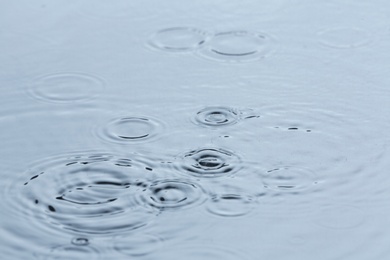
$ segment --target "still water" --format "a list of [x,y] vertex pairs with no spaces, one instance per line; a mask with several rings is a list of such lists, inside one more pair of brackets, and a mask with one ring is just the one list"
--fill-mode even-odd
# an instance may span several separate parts
[[389,3],[385,1],[338,0],[320,1],[303,0],[181,1],[109,1],[18,0],[0,2],[0,141],[0,209],[1,259],[218,259],[231,260],[270,259],[281,260],[386,259],[390,257],[390,147],[390,80],[388,76],[390,37]]

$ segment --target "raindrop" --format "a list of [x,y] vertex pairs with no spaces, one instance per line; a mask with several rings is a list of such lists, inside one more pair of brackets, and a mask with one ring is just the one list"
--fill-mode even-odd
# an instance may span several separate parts
[[224,149],[216,148],[202,148],[194,150],[185,153],[182,157],[181,165],[179,165],[179,170],[188,173],[197,177],[217,177],[230,175],[238,171],[241,167],[240,163],[241,161],[239,157],[232,152]]
[[32,96],[38,99],[51,102],[62,103],[66,103],[79,102],[91,99],[96,95],[105,84],[104,81],[95,76],[76,72],[65,72],[61,73],[56,73],[43,76],[35,79],[31,87],[30,92]]
[[89,240],[86,238],[79,237],[77,238],[72,239],[72,241],[71,241],[73,245],[80,246],[85,246],[89,245]]
[[342,49],[357,48],[368,44],[371,40],[371,35],[366,31],[362,29],[358,28],[345,28],[342,27],[338,28],[333,28],[324,30],[319,32],[318,35],[320,43],[328,47]]
[[199,50],[199,55],[213,60],[225,62],[243,62],[254,61],[263,58],[269,54],[275,44],[270,36],[264,34],[245,31],[230,31],[226,32],[221,32],[214,35],[203,48]]
[[199,185],[186,181],[182,180],[165,180],[161,181],[157,181],[151,184],[146,191],[141,197],[142,201],[148,204],[153,207],[160,209],[179,209],[185,208],[203,203],[205,200],[204,193],[202,189]]
[[131,144],[139,142],[143,142],[147,140],[151,140],[157,136],[161,132],[163,128],[163,124],[156,120],[151,118],[143,117],[121,117],[110,121],[108,124],[103,127],[99,128],[97,132],[98,136],[105,140],[116,143],[123,144]]
[[215,106],[213,107],[207,107],[197,112],[195,119],[195,123],[196,123],[203,126],[210,127],[215,127],[231,125],[237,123],[240,118],[240,112],[228,107],[223,107]]
[[155,48],[166,51],[175,52],[187,52],[192,51],[200,47],[207,41],[208,37],[207,33],[195,28],[187,27],[175,27],[161,30],[152,35],[149,40],[149,45]]
[[247,215],[254,207],[254,199],[250,196],[235,194],[225,194],[221,195],[214,195],[211,199],[207,205],[207,210],[211,213],[219,216],[226,217],[235,217]]

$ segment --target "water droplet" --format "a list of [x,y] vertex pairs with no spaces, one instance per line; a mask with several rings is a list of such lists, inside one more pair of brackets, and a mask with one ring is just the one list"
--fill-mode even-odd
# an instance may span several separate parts
[[205,199],[203,190],[200,186],[190,182],[182,180],[164,180],[162,181],[157,181],[151,184],[144,194],[143,193],[141,199],[148,204],[153,207],[160,209],[170,209],[185,208],[203,203]]
[[249,213],[253,209],[254,205],[254,199],[250,196],[235,194],[225,194],[221,195],[214,195],[209,202],[207,206],[207,210],[211,213],[219,216],[226,217],[234,217],[243,216]]
[[159,249],[162,245],[162,240],[155,236],[147,234],[136,234],[138,235],[122,237],[117,237],[114,242],[114,248],[119,252],[125,255],[137,257],[147,255]]
[[163,130],[163,124],[160,122],[158,120],[146,117],[121,117],[110,121],[107,125],[102,128],[98,129],[97,134],[102,138],[108,141],[121,144],[133,144],[137,142],[142,142],[152,140]]
[[208,37],[207,33],[195,28],[185,27],[175,27],[161,30],[157,32],[151,36],[149,41],[149,45],[155,48],[166,51],[177,52],[185,52],[192,51],[202,46],[206,41]]
[[324,207],[317,212],[316,212],[314,221],[319,225],[327,228],[340,229],[354,228],[362,224],[364,220],[364,215],[362,211],[358,208],[353,206],[345,205],[331,205]]
[[84,101],[93,98],[101,89],[105,84],[103,80],[95,76],[76,72],[65,72],[61,73],[56,73],[43,76],[36,78],[30,90],[32,96],[41,100],[60,103],[68,103]]
[[371,35],[366,31],[362,29],[358,28],[330,28],[332,29],[327,29],[319,32],[318,35],[320,43],[328,47],[341,49],[356,48],[366,45],[371,42]]
[[232,152],[224,149],[216,148],[202,148],[194,150],[185,153],[182,157],[182,163],[179,167],[179,171],[184,171],[192,175],[199,177],[217,177],[230,175],[238,171],[241,167],[240,163],[241,161],[239,157]]
[[215,34],[199,52],[201,56],[214,60],[228,62],[245,62],[258,60],[270,54],[271,51],[275,44],[270,36],[264,34],[245,31],[229,31],[227,32],[222,32]]
[[314,174],[307,169],[289,166],[285,166],[283,167],[279,167],[268,171],[262,175],[264,185],[268,188],[280,191],[291,191],[295,192],[307,188],[315,183]]
[[80,237],[78,238],[71,239],[73,240],[71,241],[72,243],[73,244],[77,246],[85,246],[89,245],[89,239]]
[[195,119],[195,123],[196,123],[203,126],[212,127],[225,126],[235,124],[240,118],[240,112],[232,108],[226,107],[220,107],[216,106],[214,107],[207,107],[197,112]]

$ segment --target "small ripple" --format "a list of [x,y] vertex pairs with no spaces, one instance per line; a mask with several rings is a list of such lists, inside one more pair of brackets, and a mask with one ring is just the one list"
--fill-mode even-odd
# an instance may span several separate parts
[[178,166],[178,171],[183,171],[197,177],[218,177],[225,176],[233,174],[238,171],[241,167],[240,163],[241,161],[240,157],[239,157],[232,152],[224,149],[218,148],[213,148],[202,148],[194,150],[187,152],[180,158],[182,162]]
[[101,138],[107,141],[122,144],[132,144],[136,142],[141,142],[153,140],[164,128],[162,123],[155,119],[147,117],[138,117],[132,116],[130,117],[125,117],[117,118],[112,120],[106,125],[97,129],[97,135]]
[[253,197],[244,195],[236,194],[224,194],[220,195],[213,195],[210,201],[207,206],[207,210],[211,213],[219,216],[226,217],[237,217],[246,215],[251,212],[254,207],[255,200]]
[[318,32],[318,35],[320,43],[328,47],[342,49],[358,48],[368,44],[373,40],[369,32],[359,28],[340,28],[332,28],[328,29]]
[[64,246],[59,246],[52,249],[48,255],[41,258],[46,260],[53,259],[62,259],[66,260],[73,259],[101,259],[101,254],[98,249],[95,248],[90,246],[82,246],[84,247],[77,246],[68,245]]
[[203,57],[218,61],[227,62],[245,62],[258,60],[270,54],[275,44],[275,43],[271,37],[265,34],[243,31],[229,31],[227,32],[221,32],[214,35],[203,48],[199,50],[199,54]]
[[169,246],[162,251],[158,251],[156,255],[152,259],[176,259],[197,260],[201,259],[210,260],[214,259],[235,260],[245,260],[249,259],[246,255],[237,250],[233,250],[231,247],[223,246],[218,246],[212,243],[212,245],[198,244],[194,244],[187,246],[181,245],[169,248]]
[[288,166],[279,167],[274,169],[269,170],[264,174],[262,175],[262,179],[265,187],[271,189],[279,191],[289,191],[296,192],[301,190],[310,188],[310,186],[316,184],[314,173],[307,169],[298,167]]
[[319,225],[323,227],[335,229],[343,229],[354,228],[360,225],[364,222],[365,217],[364,216],[363,211],[356,207],[348,205],[329,205],[317,211],[314,218],[314,222]]
[[[18,207],[23,205],[25,209],[19,211],[23,212],[28,211],[27,215],[35,217],[36,224],[56,229],[61,229],[86,234],[109,234],[134,230],[146,225],[155,217],[155,210],[146,208],[129,201],[128,197],[143,192],[148,185],[148,178],[153,178],[153,173],[145,169],[145,165],[137,160],[106,153],[82,153],[49,158],[33,167],[28,173],[28,180],[24,184],[19,197]],[[85,238],[80,237],[72,242],[78,244],[88,242]]]
[[240,120],[240,111],[237,110],[232,108],[220,106],[211,106],[203,109],[198,112],[197,113],[195,119],[195,123],[203,126],[210,127],[214,127],[225,126],[235,124]]
[[200,186],[194,183],[182,180],[165,180],[161,181],[157,181],[150,184],[146,191],[142,195],[140,198],[143,202],[153,207],[157,208],[161,210],[170,209],[186,208],[201,204],[205,201],[204,191]]
[[208,38],[208,34],[205,32],[196,28],[186,27],[175,27],[161,30],[152,35],[149,40],[148,44],[152,47],[160,50],[172,52],[188,52],[193,51],[201,47],[206,42]]
[[89,239],[87,238],[80,237],[72,239],[72,241],[71,241],[73,245],[80,246],[85,246],[89,245]]
[[46,101],[60,103],[70,103],[88,100],[94,97],[105,85],[104,81],[96,76],[75,72],[62,72],[60,73],[48,74],[35,79],[30,90],[30,94],[35,98]]
[[148,255],[161,248],[162,244],[162,239],[158,237],[148,234],[139,234],[136,236],[117,237],[114,241],[114,249],[124,255],[138,257]]

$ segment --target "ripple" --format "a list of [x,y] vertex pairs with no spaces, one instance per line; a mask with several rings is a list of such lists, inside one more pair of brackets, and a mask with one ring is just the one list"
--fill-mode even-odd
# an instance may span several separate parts
[[364,222],[364,215],[362,211],[358,208],[353,206],[345,205],[329,205],[321,209],[316,213],[314,222],[319,225],[327,228],[338,229],[345,229],[352,228],[356,227],[360,225]]
[[258,60],[270,54],[275,44],[273,40],[270,36],[264,34],[245,31],[230,31],[226,32],[222,32],[215,34],[199,52],[200,55],[207,58],[218,61],[231,62],[245,62]]
[[369,44],[371,42],[372,38],[369,32],[359,28],[331,28],[319,32],[318,35],[320,43],[328,47],[335,48],[343,49],[356,48]]
[[195,119],[195,123],[196,123],[203,126],[210,127],[214,127],[225,126],[235,124],[240,120],[240,111],[236,110],[232,108],[219,106],[210,106],[212,107],[207,107],[197,112]]
[[243,195],[237,194],[224,194],[220,195],[213,195],[210,201],[207,206],[207,210],[211,213],[219,216],[226,217],[237,217],[246,215],[251,212],[254,207],[254,199],[250,196]]
[[205,201],[204,193],[201,187],[197,184],[182,180],[163,180],[154,182],[149,186],[145,193],[142,194],[141,200],[145,203],[151,206],[162,210],[169,209],[179,209],[186,208],[201,204]]
[[238,250],[234,250],[226,246],[208,245],[202,244],[198,245],[193,243],[191,246],[187,246],[181,245],[169,248],[166,248],[162,251],[157,251],[158,255],[155,255],[155,258],[150,259],[180,259],[192,260],[206,259],[204,260],[213,259],[238,260],[243,260],[250,259],[245,255]]
[[149,40],[149,44],[150,46],[161,50],[173,52],[187,52],[192,51],[199,48],[206,42],[208,38],[208,34],[201,30],[195,28],[187,27],[175,27],[161,30],[152,35]]
[[82,259],[86,258],[93,259],[101,259],[101,253],[96,249],[92,247],[88,246],[81,247],[79,246],[65,245],[67,246],[60,246],[53,248],[50,252],[50,254],[43,258],[48,260],[51,259],[68,259],[66,260],[73,259]]
[[218,148],[202,148],[194,150],[185,153],[181,158],[181,163],[178,167],[180,171],[185,171],[185,172],[197,177],[218,177],[230,175],[235,173],[241,168],[240,163],[241,161],[239,157],[232,152],[224,149]]
[[137,142],[142,142],[152,140],[157,137],[160,132],[163,128],[163,124],[157,120],[147,117],[140,117],[130,116],[128,117],[122,117],[111,120],[108,124],[103,127],[99,128],[97,131],[98,136],[106,141],[123,144],[131,144]]
[[114,249],[121,253],[128,256],[133,256],[137,257],[147,255],[161,248],[162,244],[162,240],[158,237],[148,234],[139,234],[135,236],[117,237],[114,241]]
[[85,246],[89,245],[89,239],[87,238],[78,237],[78,238],[71,239],[73,240],[71,241],[73,245],[80,246]]
[[263,182],[265,187],[268,188],[280,191],[297,191],[308,188],[316,183],[313,172],[312,172],[307,169],[297,167],[289,166],[280,167],[273,169],[269,170],[264,174],[262,176]]
[[[86,234],[109,234],[134,230],[146,225],[155,217],[155,211],[130,202],[127,198],[143,191],[148,185],[148,178],[153,178],[153,173],[145,169],[145,165],[136,160],[107,153],[82,153],[49,158],[38,164],[28,171],[29,179],[23,183],[19,204],[24,205],[25,210],[19,210],[24,213],[28,209],[27,215],[35,218],[36,224],[56,229],[63,229],[74,232]],[[75,242],[85,243],[84,238],[80,238]]]
[[41,100],[60,103],[68,103],[84,101],[92,98],[103,88],[105,84],[103,80],[95,76],[76,72],[62,72],[47,75],[36,78],[32,85],[30,93],[36,98]]

